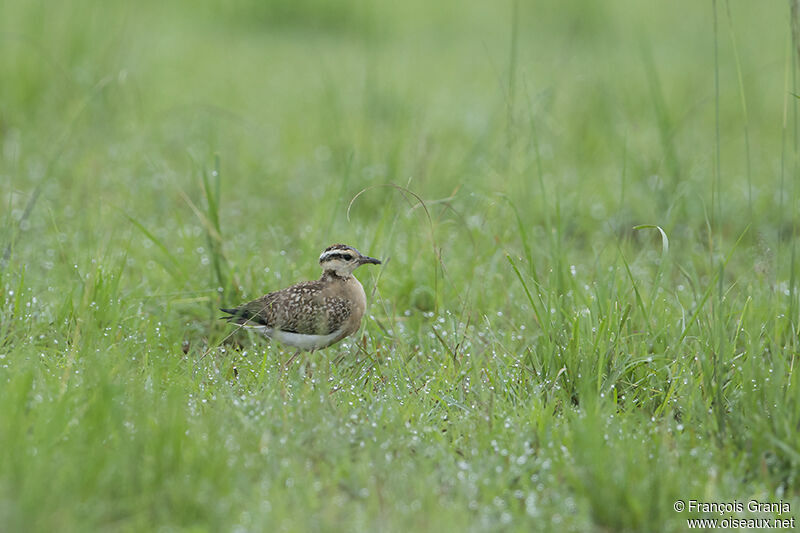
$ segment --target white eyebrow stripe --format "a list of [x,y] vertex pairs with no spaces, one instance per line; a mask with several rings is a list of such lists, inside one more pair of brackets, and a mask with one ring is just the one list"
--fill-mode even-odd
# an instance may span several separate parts
[[323,262],[328,260],[332,258],[342,259],[340,256],[344,254],[356,255],[352,250],[348,249],[335,249],[328,251],[322,253],[319,259],[319,262]]

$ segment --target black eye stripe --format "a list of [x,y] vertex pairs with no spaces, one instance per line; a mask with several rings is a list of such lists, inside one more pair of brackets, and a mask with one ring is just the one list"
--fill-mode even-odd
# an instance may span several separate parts
[[350,261],[354,258],[351,254],[347,253],[332,253],[325,255],[321,260],[326,261],[334,259],[338,259],[346,261]]

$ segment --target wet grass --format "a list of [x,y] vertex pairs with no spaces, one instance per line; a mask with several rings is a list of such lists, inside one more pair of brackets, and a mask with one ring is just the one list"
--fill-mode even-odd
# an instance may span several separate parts
[[[673,511],[675,500],[790,502],[792,517],[800,504],[800,431],[798,243],[798,137],[796,63],[787,6],[714,3],[580,5],[514,2],[496,6],[450,2],[389,4],[302,2],[103,3],[75,0],[60,5],[16,1],[0,4],[0,509],[4,531],[165,531],[444,530],[684,531],[688,514]],[[318,275],[316,256],[333,241],[351,244],[385,264],[358,272],[371,304],[357,336],[281,371],[291,352],[221,323],[217,309]]]

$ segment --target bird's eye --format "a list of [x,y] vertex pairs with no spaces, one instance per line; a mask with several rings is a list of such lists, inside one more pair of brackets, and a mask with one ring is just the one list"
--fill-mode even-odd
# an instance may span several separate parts
[[351,261],[353,258],[353,256],[349,254],[345,254],[341,257],[346,261]]

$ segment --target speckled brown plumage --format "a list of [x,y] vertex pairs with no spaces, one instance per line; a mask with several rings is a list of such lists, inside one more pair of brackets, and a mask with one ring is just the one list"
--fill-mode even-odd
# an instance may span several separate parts
[[273,292],[233,309],[223,309],[221,310],[232,315],[228,321],[244,325],[260,325],[292,333],[326,335],[340,329],[352,313],[351,304],[342,297],[332,296],[331,284],[341,285],[344,280],[335,278],[326,272],[320,280],[302,282],[279,291]]

